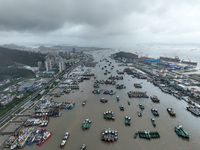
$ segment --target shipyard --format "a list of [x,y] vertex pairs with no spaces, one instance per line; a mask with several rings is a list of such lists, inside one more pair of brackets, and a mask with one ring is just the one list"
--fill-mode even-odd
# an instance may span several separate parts
[[[117,57],[118,52],[111,50],[105,51],[101,51],[87,52],[93,56],[94,63],[90,62],[86,65],[80,65],[75,68],[68,74],[59,79],[58,83],[47,93],[46,93],[26,109],[21,112],[7,124],[2,127],[0,139],[5,142],[1,142],[1,148],[6,149],[15,149],[22,148],[26,150],[45,149],[53,150],[56,149],[94,149],[98,150],[105,149],[122,149],[125,144],[127,149],[134,146],[137,149],[158,149],[162,146],[167,147],[163,149],[197,149],[200,145],[198,144],[199,134],[197,133],[200,113],[199,100],[198,92],[193,89],[198,89],[197,85],[199,81],[181,74],[182,70],[175,67],[171,67],[169,61],[174,62],[180,62],[180,60],[168,59],[156,59],[152,60],[140,59],[135,54],[133,58]],[[105,67],[107,71],[105,75]]]

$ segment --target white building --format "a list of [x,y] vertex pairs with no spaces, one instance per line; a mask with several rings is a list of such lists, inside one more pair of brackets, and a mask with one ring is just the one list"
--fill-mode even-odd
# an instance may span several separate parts
[[61,72],[66,69],[66,67],[64,59],[61,58],[59,62],[59,72]]
[[53,68],[54,59],[52,58],[53,59],[47,58],[45,62],[45,65],[46,71],[51,71]]

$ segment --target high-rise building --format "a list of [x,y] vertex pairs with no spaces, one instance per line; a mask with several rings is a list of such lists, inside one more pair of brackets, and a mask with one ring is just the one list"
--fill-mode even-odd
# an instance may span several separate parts
[[75,53],[76,52],[76,48],[75,47],[72,49],[72,53]]
[[41,71],[43,66],[42,67],[42,62],[40,61],[38,61],[38,65],[39,71]]
[[51,59],[48,57],[47,56],[45,63],[46,72],[47,71],[51,71],[53,68],[54,59],[52,57]]
[[66,67],[64,59],[61,58],[59,62],[59,72],[61,72],[66,69]]
[[47,72],[50,71],[48,59],[47,61],[46,59],[45,63],[45,67]]
[[48,60],[49,64],[49,69],[52,70],[53,68],[54,59],[52,58]]

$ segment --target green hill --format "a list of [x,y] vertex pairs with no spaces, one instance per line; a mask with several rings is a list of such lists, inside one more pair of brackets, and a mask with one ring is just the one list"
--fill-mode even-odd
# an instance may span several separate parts
[[137,59],[138,57],[138,55],[132,53],[126,52],[121,52],[123,51],[115,53],[114,59],[115,57],[115,59],[119,57],[122,58],[123,57],[129,59]]
[[4,80],[5,79],[9,79],[23,77],[29,78],[27,77],[33,77],[35,76],[34,72],[33,72],[29,70],[17,68],[0,68],[0,81]]
[[8,67],[6,66],[20,64],[32,66],[37,66],[37,62],[40,61],[44,61],[45,59],[45,55],[39,53],[24,51],[9,49],[0,47],[0,67]]
[[[17,68],[17,66],[22,65],[28,65],[36,68],[38,61],[42,61],[42,63],[45,59],[45,55],[39,53],[23,51],[10,49],[0,47],[0,81],[5,79],[23,77],[33,77],[34,75],[34,73],[32,71],[24,69]],[[8,66],[13,66],[12,68],[8,68]]]

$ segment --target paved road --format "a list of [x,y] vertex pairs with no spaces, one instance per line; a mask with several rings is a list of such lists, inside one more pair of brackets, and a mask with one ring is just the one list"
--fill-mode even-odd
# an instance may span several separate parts
[[10,116],[14,113],[25,104],[36,97],[38,94],[48,86],[54,82],[56,80],[62,76],[66,73],[71,72],[71,71],[82,63],[82,61],[79,62],[73,66],[69,68],[68,68],[59,74],[54,78],[51,80],[45,85],[39,89],[34,93],[31,95],[26,99],[17,105],[12,109],[2,116],[0,118],[0,124],[1,124]]

